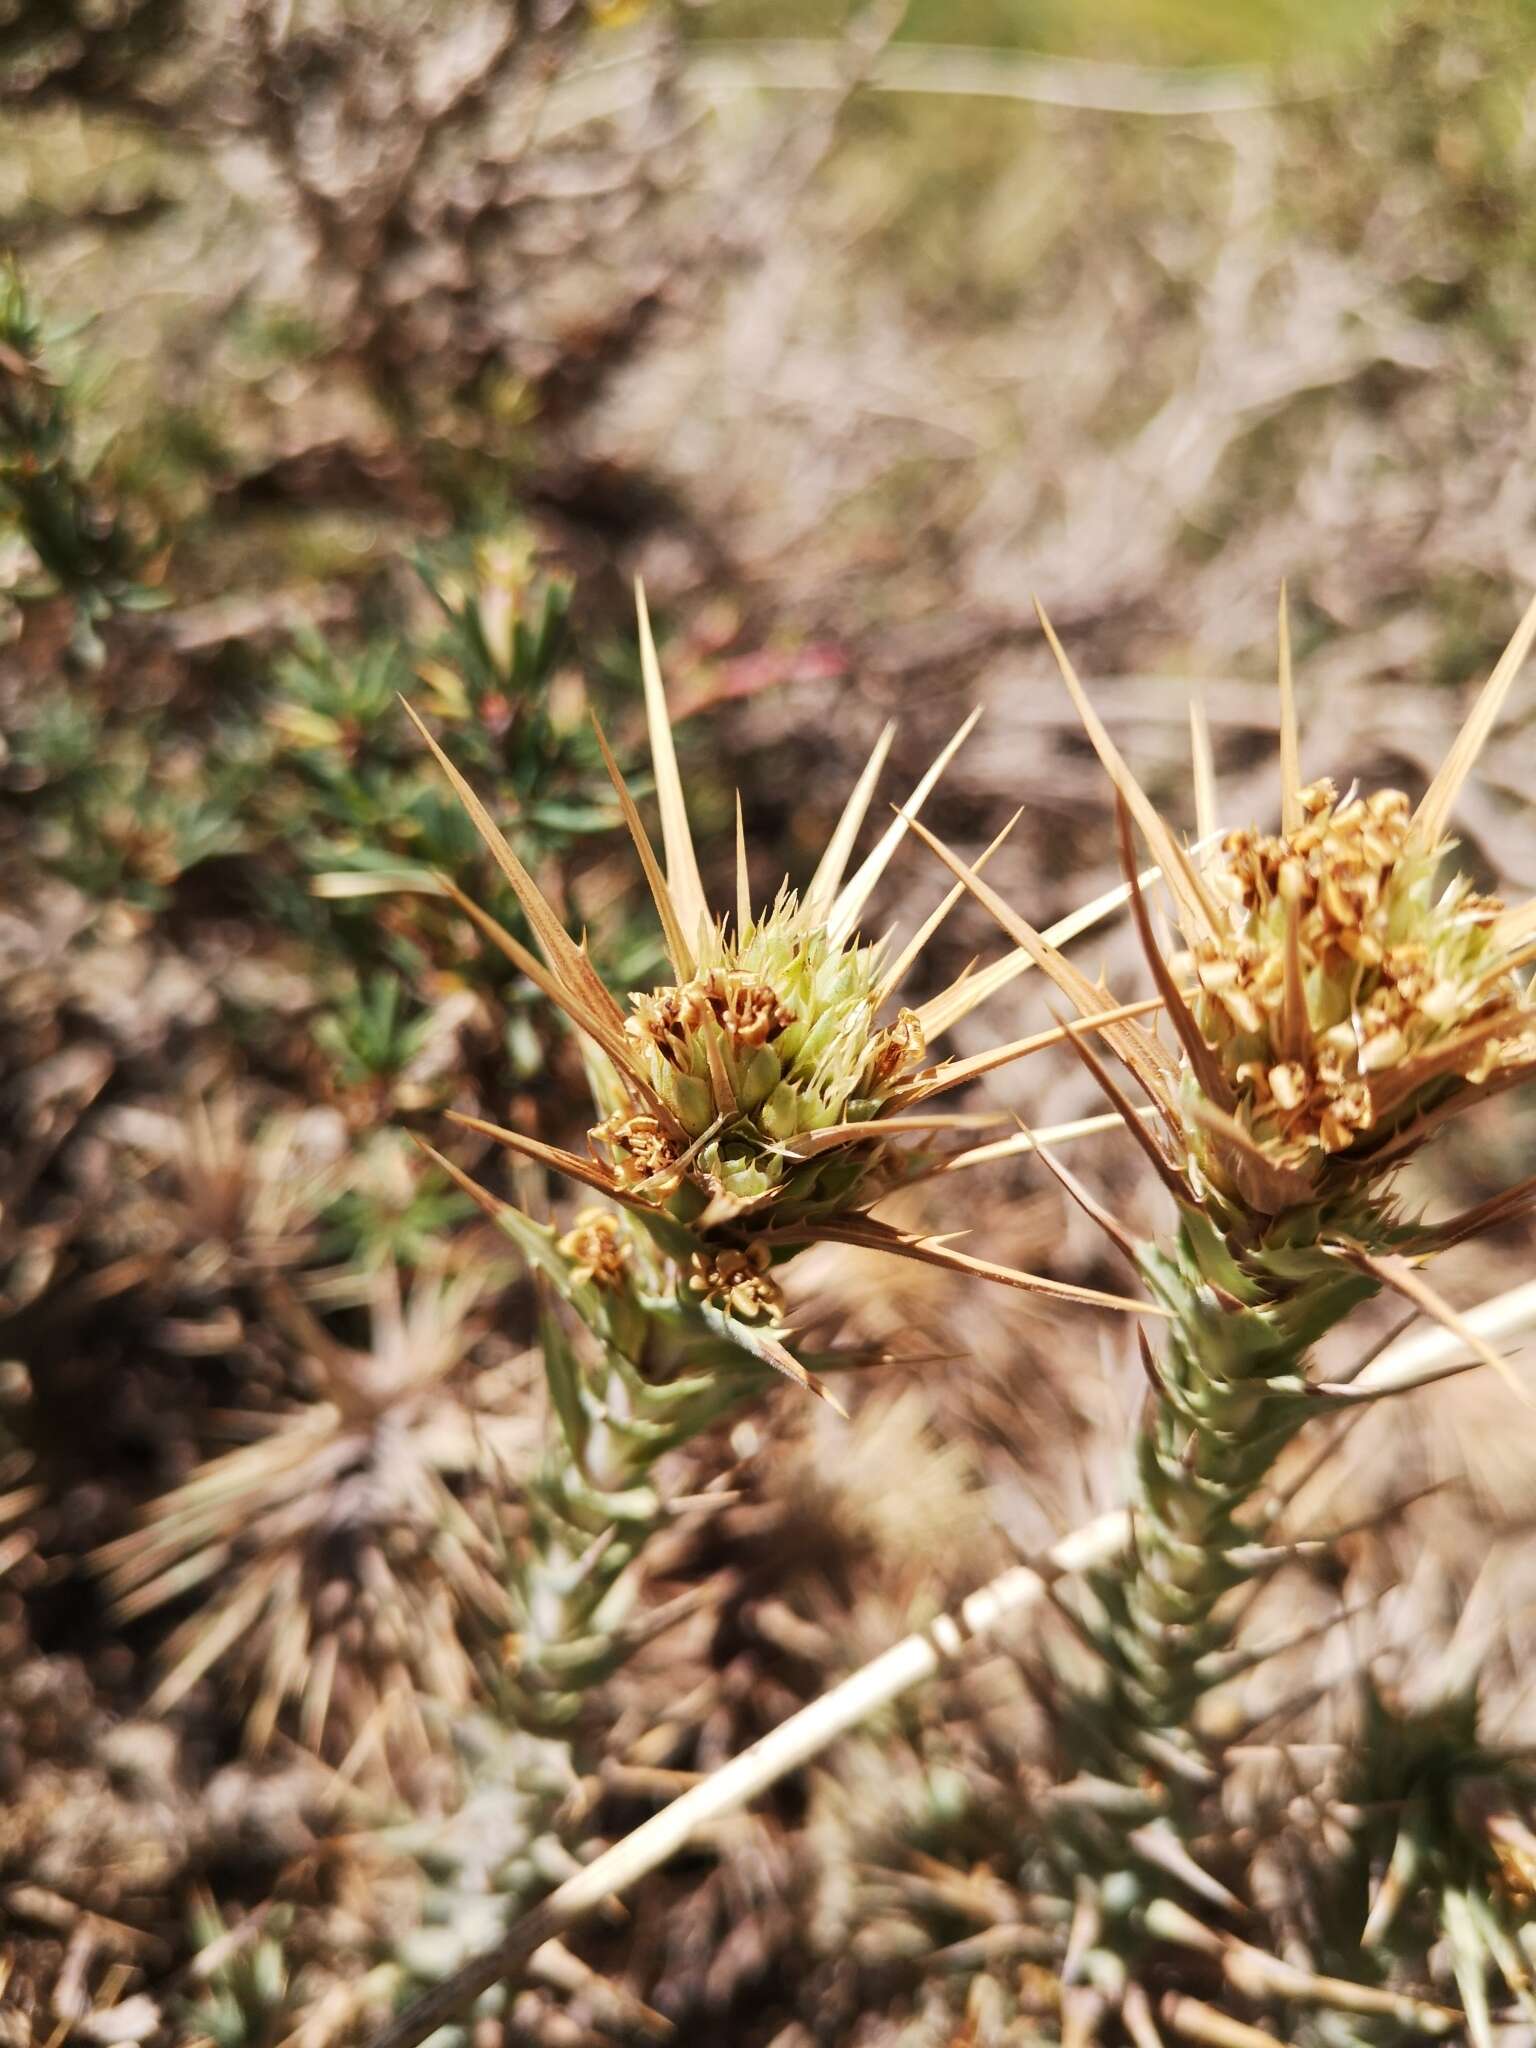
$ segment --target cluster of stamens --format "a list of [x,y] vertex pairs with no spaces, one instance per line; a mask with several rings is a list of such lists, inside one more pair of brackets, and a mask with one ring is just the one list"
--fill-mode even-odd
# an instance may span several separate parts
[[926,1055],[926,1042],[920,1019],[912,1009],[904,1008],[899,1011],[896,1023],[880,1032],[872,1042],[868,1068],[868,1084],[875,1089],[887,1086],[908,1068],[919,1064]]
[[660,1199],[675,1191],[684,1174],[680,1162],[686,1147],[654,1114],[644,1111],[620,1111],[598,1123],[589,1134],[592,1140],[612,1148],[617,1181],[628,1190],[644,1182]]
[[679,1071],[689,1072],[691,1049],[701,1030],[713,1023],[734,1046],[751,1049],[762,1045],[786,1029],[795,1019],[771,987],[718,966],[686,984],[631,994],[632,1013],[625,1021],[626,1032],[632,1037],[653,1042]]

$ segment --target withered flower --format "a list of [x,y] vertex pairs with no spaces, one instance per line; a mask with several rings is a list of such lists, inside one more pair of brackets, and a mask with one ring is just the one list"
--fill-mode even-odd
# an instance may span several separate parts
[[1387,789],[1341,801],[1333,783],[1323,780],[1287,795],[1287,812],[1301,820],[1276,835],[1231,831],[1202,870],[1216,915],[1208,929],[1192,933],[1188,966],[1196,985],[1191,1012],[1225,1082],[1233,1115],[1249,1138],[1280,1166],[1315,1178],[1340,1154],[1340,1167],[1367,1166],[1379,1148],[1425,1113],[1524,1072],[1536,1059],[1536,1014],[1520,972],[1532,955],[1499,901],[1478,895],[1463,875],[1439,879],[1454,842],[1425,837],[1403,792]]

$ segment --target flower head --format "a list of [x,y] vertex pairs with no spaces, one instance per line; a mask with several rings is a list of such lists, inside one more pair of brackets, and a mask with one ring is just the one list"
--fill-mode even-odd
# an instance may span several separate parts
[[[457,1118],[520,1154],[546,1163],[630,1210],[672,1264],[682,1294],[749,1324],[779,1307],[767,1269],[811,1238],[833,1235],[1039,1291],[1133,1309],[1134,1302],[987,1264],[932,1238],[906,1236],[869,1216],[879,1199],[934,1163],[906,1142],[994,1118],[933,1113],[932,1098],[1059,1035],[1054,1032],[965,1061],[932,1061],[929,1045],[1009,975],[963,979],[919,1008],[901,1006],[897,989],[919,952],[962,892],[955,888],[898,957],[861,935],[859,919],[916,814],[976,720],[965,721],[862,862],[847,873],[895,729],[884,732],[803,892],[785,882],[768,909],[753,910],[739,810],[734,915],[712,912],[700,876],[643,594],[639,598],[641,664],[662,831],[660,858],[600,730],[598,740],[656,910],[670,967],[668,979],[621,1002],[603,983],[461,775],[416,721],[518,899],[544,958],[535,956],[444,878],[443,886],[501,951],[557,1005],[585,1038],[599,1111],[585,1158],[473,1118]],[[1124,898],[1122,891],[1082,914],[1079,930]],[[573,1254],[584,1274],[601,1272],[583,1250]],[[503,1207],[464,1182],[493,1214]]]
[[572,1282],[577,1285],[591,1284],[605,1291],[616,1292],[625,1286],[632,1262],[631,1250],[618,1217],[610,1210],[592,1207],[579,1212],[570,1231],[558,1240],[557,1249],[570,1263]]
[[[1399,790],[1341,794],[1329,780],[1302,787],[1283,602],[1281,622],[1281,824],[1278,834],[1245,827],[1217,835],[1209,783],[1200,787],[1201,846],[1191,853],[1169,829],[1120,756],[1042,613],[1042,625],[1088,734],[1117,791],[1127,888],[1159,994],[1183,1049],[1181,1062],[1092,985],[953,855],[915,827],[1079,1009],[1078,1033],[1095,1027],[1150,1097],[1166,1134],[1161,1144],[1078,1036],[1080,1048],[1175,1193],[1232,1203],[1260,1219],[1303,1207],[1361,1255],[1449,1240],[1401,1225],[1381,1184],[1443,1119],[1536,1071],[1536,1000],[1528,970],[1536,954],[1536,904],[1511,910],[1448,867],[1448,815],[1536,634],[1533,602],[1442,768],[1416,810]],[[1156,944],[1134,865],[1132,827],[1140,827],[1172,897],[1186,950],[1169,961]],[[1495,1201],[1500,1215],[1536,1194],[1525,1187]]]
[[711,1252],[696,1252],[691,1256],[688,1289],[706,1302],[750,1323],[762,1315],[776,1321],[783,1310],[783,1296],[769,1275],[769,1254],[761,1244],[754,1244],[740,1250],[726,1246]]
[[901,1166],[869,1143],[880,1135],[853,1127],[874,1125],[922,1064],[926,1044],[916,1013],[903,1009],[891,1025],[882,1024],[882,951],[852,936],[839,940],[786,889],[766,915],[732,938],[718,925],[705,936],[693,974],[684,982],[632,994],[624,1028],[645,1079],[672,1119],[670,1127],[644,1109],[609,1117],[592,1130],[627,1190],[643,1191],[686,1219],[711,1211],[720,1218],[757,1206],[799,1216],[826,1207],[846,1206],[855,1186],[866,1204],[876,1187],[885,1190]]

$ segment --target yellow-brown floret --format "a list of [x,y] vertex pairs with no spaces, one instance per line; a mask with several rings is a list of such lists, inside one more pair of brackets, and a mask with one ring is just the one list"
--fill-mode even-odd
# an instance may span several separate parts
[[628,1189],[645,1182],[659,1200],[678,1187],[684,1170],[679,1163],[686,1147],[669,1133],[658,1118],[649,1112],[618,1112],[593,1127],[589,1137],[610,1148],[619,1185]]
[[557,1249],[572,1261],[572,1278],[579,1284],[591,1284],[608,1291],[617,1291],[624,1286],[631,1259],[631,1249],[623,1234],[617,1217],[609,1210],[593,1207],[579,1212],[570,1231],[559,1239]]
[[1299,1167],[1310,1157],[1340,1154],[1423,1104],[1426,1088],[1448,1081],[1480,1086],[1501,1069],[1528,1066],[1536,1057],[1536,1009],[1516,971],[1525,956],[1501,945],[1496,928],[1504,907],[1456,877],[1436,893],[1436,875],[1448,846],[1424,847],[1415,836],[1408,798],[1394,789],[1340,801],[1332,783],[1321,780],[1300,793],[1303,822],[1285,834],[1231,831],[1205,874],[1221,923],[1195,940],[1189,962],[1197,988],[1196,1019],[1231,1087],[1239,1118],[1279,1163]]
[[756,1243],[743,1249],[725,1248],[692,1254],[687,1286],[708,1304],[749,1322],[764,1315],[776,1320],[783,1311],[783,1296],[777,1284],[768,1276],[769,1256],[764,1247]]

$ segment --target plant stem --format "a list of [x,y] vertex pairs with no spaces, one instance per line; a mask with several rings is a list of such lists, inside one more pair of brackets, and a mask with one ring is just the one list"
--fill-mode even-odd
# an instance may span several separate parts
[[1224,1240],[1205,1213],[1186,1209],[1171,1249],[1146,1248],[1141,1263],[1149,1288],[1172,1312],[1161,1359],[1147,1364],[1152,1383],[1136,1439],[1131,1548],[1121,1564],[1092,1578],[1089,1626],[1109,1668],[1109,1691],[1095,1705],[1096,1767],[1144,1785],[1150,1748],[1168,1742],[1197,1757],[1192,1717],[1217,1668],[1230,1633],[1218,1603],[1251,1575],[1254,1535],[1244,1516],[1280,1453],[1317,1408],[1304,1379],[1304,1356],[1316,1338],[1373,1291],[1373,1282],[1317,1244],[1307,1217],[1282,1222],[1260,1243],[1244,1247]]
[[[708,1826],[745,1805],[915,1685],[932,1677],[969,1642],[1038,1606],[1055,1578],[1104,1570],[1125,1552],[1131,1518],[1114,1511],[1068,1535],[1032,1566],[1014,1566],[966,1598],[957,1611],[910,1635],[797,1713],[665,1807],[571,1878],[508,1930],[498,1942],[441,1982],[377,2034],[368,2048],[414,2048],[490,1985],[514,1975],[540,1946],[664,1864]],[[1371,1372],[1393,1384],[1402,1361],[1427,1379],[1456,1367],[1465,1349],[1454,1333],[1437,1330],[1402,1338],[1384,1351]],[[1464,1318],[1478,1335],[1510,1337],[1536,1326],[1536,1287],[1526,1284],[1482,1304]]]
[[956,1612],[907,1637],[673,1801],[571,1878],[508,1930],[499,1942],[434,1987],[375,2037],[369,2048],[413,2048],[485,1990],[522,1969],[541,1946],[662,1865],[712,1823],[737,1810],[914,1685],[932,1676],[968,1643],[1037,1605],[1053,1579],[1100,1565],[1124,1547],[1128,1526],[1124,1513],[1107,1514],[1062,1539],[1035,1566],[1016,1566],[965,1599]]

